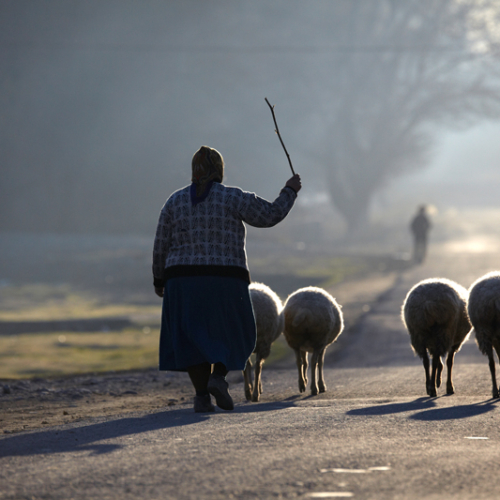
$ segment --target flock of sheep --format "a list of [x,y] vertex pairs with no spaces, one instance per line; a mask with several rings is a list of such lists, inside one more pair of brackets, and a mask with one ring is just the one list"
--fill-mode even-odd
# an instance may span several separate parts
[[[500,272],[491,272],[476,280],[468,290],[453,281],[445,279],[429,279],[420,282],[409,291],[402,308],[402,319],[410,335],[412,348],[423,361],[425,371],[427,394],[432,397],[436,396],[436,388],[440,388],[443,365],[441,357],[447,355],[447,394],[453,394],[452,372],[454,357],[474,328],[479,350],[488,357],[492,383],[492,398],[500,398],[496,378],[493,350],[500,356]],[[432,372],[430,373],[429,353],[432,358]]]
[[[496,378],[493,348],[500,358],[500,272],[491,272],[480,278],[467,290],[456,282],[442,278],[423,280],[409,290],[402,307],[402,319],[410,335],[411,345],[414,351],[423,361],[426,379],[426,391],[429,396],[435,397],[441,384],[443,366],[442,357],[447,356],[447,394],[453,394],[452,372],[454,357],[474,328],[478,346],[481,352],[488,357],[492,381],[493,398],[500,398]],[[341,308],[332,296],[323,289],[316,287],[301,288],[289,296],[283,305],[279,297],[266,284],[254,283],[249,287],[256,320],[257,332],[255,374],[252,378],[252,365],[250,359],[244,371],[245,396],[247,400],[258,401],[262,392],[261,374],[263,363],[270,353],[272,343],[283,333],[288,344],[295,352],[299,377],[298,382],[300,392],[305,392],[307,384],[308,353],[312,353],[311,360],[311,395],[327,391],[322,370],[326,348],[338,338],[344,327]],[[432,370],[430,363],[429,354],[432,360]]]

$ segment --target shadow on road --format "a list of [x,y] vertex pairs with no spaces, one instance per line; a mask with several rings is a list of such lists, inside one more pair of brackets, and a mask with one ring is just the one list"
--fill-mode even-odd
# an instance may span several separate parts
[[421,412],[410,416],[409,418],[413,420],[426,421],[454,420],[472,417],[484,414],[495,409],[498,400],[491,400],[481,403],[466,405],[455,406],[451,407],[437,408]]
[[419,398],[414,401],[403,403],[393,403],[384,405],[380,405],[352,410],[347,412],[348,415],[361,416],[375,416],[406,412],[411,411],[417,411],[435,407],[436,403],[433,399],[426,397]]
[[435,421],[461,419],[481,415],[486,413],[495,409],[499,400],[493,399],[482,403],[436,408],[436,404],[437,398],[423,397],[411,402],[380,405],[357,409],[348,411],[346,414],[356,416],[377,416],[407,412],[417,412],[407,417],[410,419],[424,421]]
[[[196,424],[218,417],[231,414],[217,409],[215,413],[194,413],[191,408],[184,409],[164,411],[137,417],[131,417],[72,428],[68,429],[60,428],[15,435],[0,440],[0,458],[15,456],[30,456],[40,454],[49,454],[90,451],[94,454],[104,454],[125,447],[121,444],[107,443],[97,443],[101,441],[158,430]],[[273,402],[253,405],[236,406],[234,413],[248,413],[280,410],[293,406],[293,403]]]

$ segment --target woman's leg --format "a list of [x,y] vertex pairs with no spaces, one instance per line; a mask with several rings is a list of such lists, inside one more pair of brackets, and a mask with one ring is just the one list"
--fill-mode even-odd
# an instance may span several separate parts
[[205,396],[209,394],[207,387],[209,378],[211,374],[211,363],[205,362],[188,368],[188,373],[192,383],[195,389],[197,396]]
[[196,392],[196,395],[194,399],[194,411],[198,413],[213,412],[215,407],[212,405],[210,393],[208,391],[207,386],[211,372],[212,367],[208,362],[188,367],[188,373]]
[[208,392],[215,397],[217,405],[222,409],[230,411],[234,409],[234,403],[228,391],[228,383],[225,378],[228,372],[226,367],[223,363],[219,362],[214,364],[214,370],[208,382]]
[[219,362],[218,362],[214,364],[214,368],[213,373],[217,375],[219,375],[225,378],[228,372],[228,371],[226,367],[223,363]]

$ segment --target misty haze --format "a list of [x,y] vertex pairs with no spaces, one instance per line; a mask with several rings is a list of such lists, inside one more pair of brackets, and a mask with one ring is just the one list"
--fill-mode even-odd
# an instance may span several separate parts
[[[411,214],[416,203],[431,203],[440,209],[493,202],[492,179],[480,174],[492,166],[474,161],[474,180],[451,164],[448,176],[434,187],[432,175],[418,189],[392,185],[409,174],[429,170],[440,156],[440,147],[462,145],[461,135],[450,145],[445,140],[447,132],[482,126],[499,115],[498,35],[492,23],[499,11],[496,4],[446,0],[419,2],[360,1],[316,2],[313,7],[302,2],[145,2],[140,8],[133,2],[4,2],[0,8],[1,78],[2,83],[0,228],[4,231],[73,233],[151,234],[161,205],[168,195],[189,182],[191,155],[203,143],[221,150],[226,162],[226,182],[271,198],[290,174],[263,97],[274,103],[282,134],[296,169],[304,178],[303,208],[315,204],[330,204],[333,227],[324,227],[322,232],[355,230],[369,222],[374,204],[384,202],[386,211],[403,197],[409,202],[397,212]],[[484,147],[499,150],[494,136]],[[466,186],[473,189],[469,196],[461,194]]]
[[[499,269],[500,231],[500,1],[494,0],[4,0],[0,1],[0,498],[6,498],[431,498],[497,498],[498,435],[487,360],[470,334],[456,358],[456,394],[426,398],[421,360],[413,353],[400,309],[408,290],[421,280],[439,276],[468,287],[483,274]],[[239,370],[227,375],[236,410],[200,416],[192,410],[194,393],[186,373],[157,369],[162,303],[153,286],[152,252],[160,210],[169,196],[191,183],[191,158],[203,144],[220,151],[225,161],[223,182],[273,201],[292,174],[266,99],[273,105],[281,137],[303,184],[294,206],[283,222],[266,229],[247,226],[246,249],[251,280],[267,284],[283,301],[300,287],[318,286],[336,298],[343,316],[343,334],[329,347],[324,366],[329,389],[317,394],[297,390],[296,354],[281,334],[273,344],[262,373],[264,389],[260,400],[248,400]]]
[[[280,131],[296,171],[302,175],[303,189],[290,216],[273,230],[248,229],[248,258],[254,279],[291,274],[286,257],[301,264],[303,280],[321,281],[329,272],[311,263],[319,256],[367,255],[388,258],[396,267],[408,264],[413,246],[408,223],[419,205],[426,204],[431,220],[430,249],[483,251],[496,250],[500,213],[497,204],[500,92],[496,3],[455,0],[393,2],[389,1],[250,2],[200,1],[135,3],[112,1],[3,2],[0,8],[1,147],[0,232],[3,287],[34,283],[73,284],[150,303],[150,263],[153,237],[160,208],[171,193],[190,182],[190,157],[202,143],[217,148],[225,158],[225,182],[273,200],[290,175],[288,161],[278,139],[265,97],[274,105]],[[280,290],[286,296],[300,280]]]

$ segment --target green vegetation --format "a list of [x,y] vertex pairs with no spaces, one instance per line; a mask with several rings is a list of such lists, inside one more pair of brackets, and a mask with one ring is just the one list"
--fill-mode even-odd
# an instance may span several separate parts
[[109,317],[128,317],[135,314],[157,315],[159,321],[160,305],[154,306],[137,305],[125,303],[113,303],[95,293],[86,293],[74,290],[68,285],[32,284],[34,285],[10,286],[0,288],[0,321],[49,321],[69,319],[87,319]]
[[0,378],[29,378],[35,376],[46,377],[91,372],[99,372],[149,368],[158,364],[158,330],[151,330],[146,327],[142,330],[136,329],[127,329],[121,332],[76,333],[72,332],[47,333],[0,336]]
[[[34,332],[40,327],[39,333],[20,333],[16,335],[0,335],[0,378],[19,378],[61,376],[89,372],[99,372],[148,368],[155,367],[158,361],[158,340],[161,311],[160,302],[152,295],[151,302],[136,303],[132,300],[112,298],[104,293],[88,292],[74,289],[67,285],[34,284],[19,286],[5,286],[0,288],[0,322],[9,322],[13,324],[31,323],[30,331]],[[250,261],[252,271],[264,274],[308,278],[326,288],[343,281],[378,271],[395,270],[401,263],[386,257],[346,256],[307,258],[273,254]],[[274,343],[267,365],[291,355],[291,351],[283,337]],[[50,322],[60,322],[65,320],[81,321],[81,331],[46,331]],[[131,326],[120,331],[109,331],[105,319],[126,319]],[[86,331],[89,319],[96,320],[93,327],[96,331]]]
[[297,256],[284,257],[273,253],[267,257],[251,259],[250,266],[253,273],[259,272],[264,273],[272,268],[272,274],[287,274],[299,277],[308,277],[322,280],[320,286],[328,287],[346,280],[362,276],[374,272],[383,272],[398,269],[408,264],[388,256],[366,256],[362,255],[342,256],[331,256],[317,257],[313,259],[307,259]]

